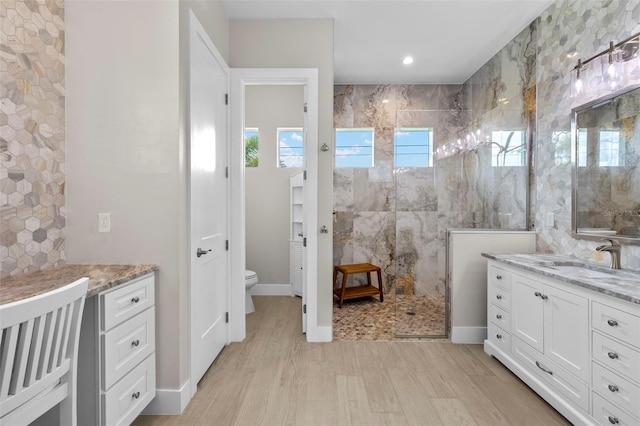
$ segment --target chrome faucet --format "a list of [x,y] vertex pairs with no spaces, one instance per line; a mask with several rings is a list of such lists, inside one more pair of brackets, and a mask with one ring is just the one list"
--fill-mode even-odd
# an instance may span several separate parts
[[621,269],[621,265],[620,258],[621,248],[620,244],[612,240],[608,239],[604,239],[601,241],[608,241],[611,245],[601,245],[596,247],[596,251],[601,252],[610,252],[611,262],[610,268],[614,269]]

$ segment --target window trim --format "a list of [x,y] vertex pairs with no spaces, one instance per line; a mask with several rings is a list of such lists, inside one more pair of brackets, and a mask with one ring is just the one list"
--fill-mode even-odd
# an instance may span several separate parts
[[[424,168],[433,167],[434,157],[434,127],[401,127],[399,128],[394,128],[394,137],[393,146],[394,150],[393,159],[394,168]],[[428,134],[427,145],[411,145],[414,146],[426,146],[427,150],[427,165],[414,165],[410,166],[404,165],[398,165],[397,161],[398,157],[398,151],[397,153],[398,143],[397,145],[398,132],[425,132]],[[402,155],[411,155],[409,154],[399,154]]]
[[[305,152],[305,136],[304,127],[276,127],[276,147],[277,151],[276,160],[276,168],[304,168],[306,163]],[[302,152],[300,156],[302,159],[302,165],[298,166],[292,166],[280,165],[283,164],[281,157],[280,134],[282,132],[298,132],[302,134],[302,147],[301,145]],[[291,149],[298,149],[297,147]]]
[[[356,128],[334,128],[335,147],[334,148],[334,168],[373,168],[375,163],[375,128],[371,127],[358,127]],[[363,166],[349,165],[338,165],[338,149],[337,136],[338,132],[369,132],[371,135],[371,144],[370,165]],[[339,157],[349,157],[349,155],[342,155]]]

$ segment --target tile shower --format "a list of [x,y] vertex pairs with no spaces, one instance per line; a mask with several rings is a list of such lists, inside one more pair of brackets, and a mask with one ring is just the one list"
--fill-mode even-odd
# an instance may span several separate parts
[[[576,63],[568,55],[575,51],[586,57],[606,48],[611,40],[621,40],[640,31],[640,1],[557,0],[531,25],[525,29],[461,86],[410,86],[406,85],[336,86],[334,93],[334,127],[374,127],[376,132],[376,165],[370,169],[334,169],[334,206],[337,222],[334,227],[334,263],[373,261],[384,267],[385,290],[390,292],[445,295],[445,240],[447,227],[472,228],[518,228],[535,225],[538,251],[566,254],[606,264],[608,259],[595,253],[597,242],[572,238],[571,229],[570,111],[573,106],[570,71]],[[468,153],[434,161],[433,169],[393,170],[393,126],[416,114],[410,111],[423,111],[416,115],[436,114],[442,119],[431,125],[437,130],[454,132],[459,129],[480,128],[485,131],[524,129],[533,157],[523,169],[490,167],[488,152]],[[640,270],[640,245],[624,245],[622,253],[623,268]],[[374,326],[396,326],[396,318],[376,321]],[[447,137],[434,132],[436,149]],[[347,327],[341,338],[349,338],[352,330]],[[394,309],[387,309],[382,315],[394,315]],[[552,224],[546,220],[551,213],[556,218]],[[357,329],[360,335],[370,335],[367,330]],[[482,172],[477,176],[474,167]],[[520,183],[528,181],[528,188]]]
[[[334,128],[374,128],[374,166],[370,168],[334,168],[334,264],[369,262],[382,267],[384,291],[388,296],[387,306],[366,315],[393,316],[392,321],[371,319],[394,329],[380,334],[387,337],[442,337],[446,335],[446,229],[451,228],[521,229],[527,228],[528,208],[528,157],[526,148],[534,134],[535,118],[535,64],[536,26],[534,22],[462,85],[337,85],[334,89]],[[498,152],[505,144],[482,145],[476,149],[433,161],[433,167],[394,167],[394,132],[396,128],[433,128],[433,151],[471,131],[496,136],[513,133],[522,138],[513,151],[521,161],[515,165],[500,162]],[[334,311],[336,321],[341,322],[336,338],[347,338],[350,331],[366,338],[367,332],[345,323],[347,314]],[[357,305],[346,308],[356,311]]]

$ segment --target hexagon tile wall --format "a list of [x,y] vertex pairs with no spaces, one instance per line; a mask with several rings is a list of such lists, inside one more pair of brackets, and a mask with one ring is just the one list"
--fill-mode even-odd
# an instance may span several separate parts
[[0,276],[5,277],[63,264],[65,260],[65,175],[64,171],[65,153],[65,113],[64,0],[1,0],[0,6],[0,136]]

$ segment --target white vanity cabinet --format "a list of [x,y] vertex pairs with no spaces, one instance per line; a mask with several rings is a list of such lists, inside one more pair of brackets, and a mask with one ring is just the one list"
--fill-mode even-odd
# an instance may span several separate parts
[[484,346],[486,352],[499,360],[574,424],[640,425],[640,305],[536,272],[490,259],[488,270],[488,336]]
[[591,348],[593,385],[592,389],[593,405],[592,414],[601,424],[640,425],[640,309],[614,300],[601,300],[592,302],[591,322],[592,334],[592,343]]
[[[584,297],[531,277],[513,273],[513,280],[512,315],[514,337],[529,345],[550,360],[585,382],[589,380],[589,320],[588,299]],[[544,371],[542,364],[539,368]]]
[[489,287],[487,292],[489,304],[487,308],[488,316],[488,339],[498,346],[506,349],[510,347],[511,335],[511,272],[496,265],[490,265],[488,268],[488,282]]
[[154,274],[152,273],[122,284],[86,299],[80,341],[78,368],[78,425],[130,425],[155,396],[155,327]]

